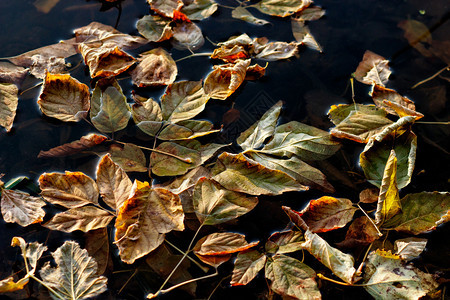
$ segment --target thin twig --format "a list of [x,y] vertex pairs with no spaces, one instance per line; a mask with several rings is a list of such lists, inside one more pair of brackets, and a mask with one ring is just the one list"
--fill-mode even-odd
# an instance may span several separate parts
[[[188,255],[187,254],[187,258],[192,262],[197,265],[200,269],[206,273],[209,271],[209,268],[201,265],[200,263]],[[166,239],[165,242],[179,252],[184,255],[186,253],[183,251],[173,244]]]
[[433,75],[417,83],[413,86],[412,85],[411,89],[414,89],[419,86],[433,79],[439,75],[443,72],[447,70],[449,70],[450,72],[450,65],[447,65],[447,66],[443,68]]
[[416,124],[420,124],[435,125],[450,125],[450,121],[444,122],[427,122],[421,121],[419,122],[415,122]]
[[33,89],[42,85],[44,83],[42,82],[39,83],[26,89],[19,94],[20,96],[29,91]]
[[210,56],[214,53],[194,53],[196,54],[192,54],[179,59],[175,60],[175,62],[178,62],[189,58],[203,56]]
[[378,228],[373,221],[364,210],[364,208],[363,210],[359,204],[357,204],[358,208],[362,211],[372,224],[375,228],[377,231],[379,236],[381,237],[383,235],[379,230]]

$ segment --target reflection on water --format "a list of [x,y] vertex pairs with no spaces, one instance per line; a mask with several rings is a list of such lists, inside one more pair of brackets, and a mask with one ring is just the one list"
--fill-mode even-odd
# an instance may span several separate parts
[[[443,0],[427,1],[401,1],[317,0],[316,4],[326,8],[326,16],[310,24],[310,29],[324,50],[324,54],[308,49],[301,49],[300,58],[269,63],[266,75],[262,80],[247,83],[227,101],[209,101],[207,110],[199,117],[212,120],[218,125],[223,121],[223,114],[232,108],[240,112],[238,118],[226,126],[222,135],[218,137],[221,141],[232,140],[258,118],[267,108],[280,99],[285,103],[281,121],[299,120],[326,130],[331,126],[325,114],[331,104],[351,103],[351,94],[348,83],[351,73],[355,70],[365,51],[370,50],[389,59],[393,72],[388,86],[415,101],[417,109],[425,115],[424,121],[449,121],[450,113],[447,97],[450,75],[448,71],[415,89],[410,89],[414,84],[430,76],[450,62],[448,47],[441,48],[443,55],[426,57],[410,46],[398,24],[407,19],[418,20],[431,28],[433,40],[448,44],[450,2]],[[39,152],[77,139],[93,130],[87,123],[66,124],[42,116],[36,104],[40,88],[35,88],[20,96],[18,113],[11,133],[0,132],[0,173],[4,173],[6,180],[23,174],[34,180],[44,171],[79,170],[93,177],[97,157],[88,155],[53,159],[36,159]],[[33,4],[34,0],[16,0],[12,1],[0,1],[0,57],[12,56],[71,37],[74,29],[95,21],[114,26],[118,15],[117,8],[101,12],[100,2],[79,0],[61,1],[48,13],[39,13]],[[403,193],[438,190],[448,190],[450,157],[449,126],[415,124],[414,130],[418,136],[418,150],[416,168],[412,182]],[[272,40],[289,41],[293,39],[289,21],[265,17],[273,24],[261,27],[250,25],[231,18],[229,9],[221,7],[214,16],[199,23],[204,35],[215,43],[244,32],[253,37],[265,36]],[[322,164],[321,168],[337,188],[339,196],[356,199],[359,190],[354,190],[354,179],[349,172],[362,173],[355,163],[361,149],[353,143],[345,143],[344,148],[347,161],[339,157]],[[270,232],[285,225],[286,219],[278,203],[269,202],[259,205],[253,217],[243,218],[239,230],[245,230],[250,237],[265,239]],[[11,236],[18,235],[45,240],[48,233],[38,226],[25,229],[9,224],[1,224],[0,274],[3,279],[10,271],[11,258],[17,252],[9,247]],[[135,22],[150,11],[145,0],[125,0],[118,29],[123,32],[137,35]],[[212,65],[206,57],[197,57],[178,62],[179,74],[177,80],[199,80],[210,70]],[[448,268],[450,263],[445,257],[449,245],[441,245],[438,238],[448,233],[448,225],[432,234],[425,258],[432,264]],[[301,208],[306,201],[320,195],[315,191],[283,196],[283,204]],[[360,103],[370,103],[369,86],[355,84],[356,100]],[[333,299],[365,298],[361,291],[347,290],[340,295],[336,295]],[[140,95],[158,97],[164,89],[137,89]],[[82,66],[72,75],[84,83],[90,82]],[[122,80],[121,85],[130,100],[134,88],[128,80]],[[232,289],[223,289],[219,299],[239,293]],[[172,49],[174,59],[186,56],[189,52]],[[199,52],[211,52],[215,46],[207,42]],[[139,276],[132,286],[144,293],[142,286]],[[38,81],[28,78],[22,89],[35,85]],[[52,232],[50,238],[67,239],[66,235]],[[218,3],[236,6],[236,1],[224,0]],[[81,58],[68,59],[75,66]]]

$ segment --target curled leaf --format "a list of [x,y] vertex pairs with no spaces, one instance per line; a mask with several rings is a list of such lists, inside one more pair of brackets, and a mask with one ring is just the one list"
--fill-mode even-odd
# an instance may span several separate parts
[[8,133],[12,128],[13,122],[15,117],[18,104],[18,90],[17,86],[11,83],[0,83],[0,126],[4,127]]
[[287,230],[289,231],[277,232],[273,233],[268,239],[265,245],[265,249],[268,253],[277,254],[275,253],[281,254],[294,252],[302,249],[302,244],[304,240],[303,235],[300,231]]
[[147,0],[148,4],[150,4],[151,9],[157,13],[165,17],[173,18],[174,16],[174,11],[178,10],[183,6],[183,2],[180,0]]
[[176,124],[169,124],[161,130],[157,137],[162,140],[186,140],[195,138],[213,133],[219,132],[221,129],[213,129],[213,125],[211,122],[207,121],[187,120],[177,122]]
[[107,136],[105,136],[92,133],[82,137],[78,140],[58,146],[53,148],[46,151],[40,151],[37,158],[50,157],[62,157],[72,155],[88,149],[100,144],[107,140]]
[[[398,115],[401,117],[407,115],[420,116],[424,116],[423,115],[415,111],[415,107],[414,102],[407,98],[400,95],[394,90],[386,88],[377,84],[375,84],[372,89],[371,95],[373,100],[378,107],[384,108],[387,112],[391,114]],[[402,110],[399,114],[397,109],[392,109],[392,103],[395,103],[396,107],[400,107]],[[390,105],[387,103],[391,103]]]
[[251,14],[248,10],[241,6],[238,6],[232,10],[232,17],[236,19],[239,19],[252,24],[257,25],[264,25],[269,24],[271,23],[263,19],[257,18]]
[[374,223],[369,220],[366,216],[361,216],[363,217],[356,218],[350,225],[347,231],[344,241],[336,244],[340,247],[351,248],[361,246],[365,246],[373,242],[379,238],[379,234],[377,229],[375,227]]
[[184,5],[181,9],[181,12],[185,14],[190,20],[202,20],[212,15],[218,9],[218,4],[213,0],[183,0]]
[[407,261],[411,260],[418,257],[425,249],[428,240],[427,239],[412,237],[408,237],[410,238],[399,239],[395,241],[395,247],[397,250],[396,254],[400,256],[403,259]]
[[387,82],[391,72],[388,65],[390,62],[383,57],[372,52],[368,50],[364,54],[363,59],[358,66],[354,74],[355,79],[361,82],[369,85],[376,84],[384,87]]
[[45,211],[41,208],[46,204],[42,199],[38,197],[34,197],[27,193],[20,191],[4,189],[1,192],[1,210],[3,217],[4,221],[10,223],[17,223],[24,227],[34,223],[38,223],[42,222],[45,215]]

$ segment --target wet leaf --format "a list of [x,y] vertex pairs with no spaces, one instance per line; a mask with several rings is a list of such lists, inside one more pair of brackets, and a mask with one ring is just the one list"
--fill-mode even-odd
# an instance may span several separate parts
[[431,34],[426,25],[416,20],[405,20],[398,23],[398,27],[404,31],[404,37],[408,40],[409,44],[426,57],[432,57],[432,52],[427,48],[427,44],[433,43]]
[[130,195],[132,183],[123,169],[117,164],[112,161],[110,154],[106,154],[108,155],[103,156],[98,165],[96,174],[98,187],[103,200],[106,204],[114,210],[118,210],[121,206]]
[[313,269],[294,258],[280,254],[274,256],[266,262],[265,277],[271,281],[271,289],[281,295],[291,297],[294,299],[312,299],[317,300],[322,298],[315,280],[316,274]]
[[235,64],[215,65],[213,71],[209,73],[205,79],[204,86],[204,90],[207,95],[214,99],[224,100],[234,93],[244,80],[246,75],[246,71],[250,64],[250,60],[249,59],[245,60],[238,60]]
[[204,110],[206,104],[210,97],[204,94],[201,81],[180,81],[169,85],[166,89],[165,93],[161,98],[161,107],[163,119],[174,123],[185,120],[188,120],[194,117]]
[[174,14],[174,10],[178,10],[183,6],[183,2],[180,0],[147,0],[148,4],[150,4],[151,9],[157,13],[165,17],[173,18]]
[[273,16],[284,17],[289,16],[308,7],[312,2],[311,0],[300,0],[302,1],[294,0],[262,0],[255,5],[255,9],[256,8],[263,13],[268,14]]
[[145,172],[147,171],[145,154],[143,152],[139,147],[130,143],[126,143],[122,146],[118,145],[111,145],[109,152],[111,156],[112,161],[117,164],[126,172]]
[[[388,113],[402,117],[406,115],[410,115],[419,117],[423,117],[423,115],[415,111],[415,107],[414,102],[409,99],[398,94],[395,90],[389,89],[379,85],[375,84],[372,89],[371,95],[373,100],[377,106],[382,108],[388,112]],[[399,114],[396,109],[391,108],[393,104],[392,103],[403,110]],[[391,105],[387,104],[391,101]]]
[[294,252],[302,249],[302,244],[304,241],[303,235],[300,231],[296,231],[288,230],[289,231],[277,232],[273,233],[268,239],[265,245],[265,249],[268,253],[277,254],[281,254]]
[[210,172],[206,167],[200,166],[194,169],[193,169],[184,175],[177,177],[171,181],[163,184],[156,185],[155,187],[159,187],[167,189],[175,194],[179,194],[189,189],[194,187],[199,179],[203,177],[210,178]]
[[99,192],[95,181],[81,172],[72,172],[66,171],[65,174],[59,173],[44,173],[39,178],[39,186],[42,192],[41,193],[42,197],[47,201],[53,204],[61,205],[67,208],[75,208],[90,204],[98,205]]
[[320,129],[294,121],[291,122],[277,126],[272,139],[260,151],[266,154],[278,156],[289,157],[296,156],[301,159],[309,161],[326,159],[334,154],[340,147],[340,143],[332,139],[329,133]]
[[0,281],[0,293],[12,292],[20,290],[22,290],[29,281],[29,277],[25,277],[20,279],[16,282],[14,280],[13,276],[7,278]]
[[295,39],[297,42],[317,51],[322,52],[322,49],[320,45],[315,39],[313,35],[311,33],[308,26],[304,24],[304,20],[296,18],[291,18],[291,24],[293,35]]
[[248,158],[241,154],[232,154],[224,152],[218,157],[218,161],[213,171],[213,179],[218,182],[227,189],[252,195],[278,195],[290,191],[299,191],[304,190],[304,186],[300,184],[293,178],[284,172],[267,168]]
[[306,8],[297,13],[295,17],[296,19],[304,21],[312,21],[320,19],[321,17],[325,15],[325,11],[323,8],[316,6],[310,6]]
[[0,83],[11,83],[15,84],[19,89],[21,85],[28,73],[28,69],[6,62],[0,62]]
[[15,117],[18,104],[18,90],[17,86],[11,83],[0,83],[0,126],[4,127],[8,133],[12,128],[13,122]]
[[79,245],[73,241],[66,241],[63,245],[56,250],[52,255],[56,261],[57,267],[51,267],[49,261],[44,265],[40,271],[40,275],[45,284],[58,293],[58,297],[50,290],[50,294],[53,299],[82,299],[94,297],[106,291],[107,277],[96,275],[97,269],[97,262],[91,257],[90,257],[85,249],[81,249]]
[[16,223],[24,227],[34,223],[38,223],[42,222],[45,215],[45,211],[41,208],[46,204],[40,197],[34,197],[27,193],[21,191],[4,189],[1,192],[1,210],[4,221],[10,223]]
[[110,248],[109,243],[108,232],[107,228],[101,228],[99,229],[90,231],[85,234],[85,247],[88,252],[89,256],[95,259],[98,265],[96,275],[100,275],[104,274],[109,264],[111,264],[112,260],[110,256]]
[[415,268],[411,265],[406,265],[396,256],[383,251],[377,251],[371,253],[368,257],[364,274],[365,284],[365,290],[376,299],[419,299],[426,294],[435,290],[438,285],[430,274],[425,273]]
[[423,192],[421,193],[409,194],[401,199],[402,213],[395,216],[386,223],[383,227],[388,228],[407,233],[416,235],[422,233],[435,229],[439,225],[449,221],[450,194],[446,192]]
[[104,86],[100,83],[97,83],[92,96],[92,101],[90,115],[91,120],[94,126],[100,131],[106,133],[112,133],[124,129],[128,124],[131,115],[129,106],[120,86],[115,84],[108,86]]
[[66,211],[56,214],[53,218],[44,224],[43,226],[51,230],[57,230],[65,232],[72,232],[76,230],[80,230],[84,232],[88,232],[88,231],[106,227],[110,223],[114,216],[113,214],[103,209],[98,208],[93,206],[84,206],[70,209]]
[[43,88],[39,97],[38,103],[41,110],[45,115],[67,122],[71,121],[76,122],[87,116],[87,112],[90,106],[90,95],[88,87],[69,75],[61,74],[53,74],[47,73],[45,79]]
[[187,50],[194,51],[202,47],[205,41],[201,30],[196,24],[189,21],[185,21],[181,22],[177,22],[175,26],[172,29],[173,33],[173,37],[172,44],[175,49],[180,50]]
[[298,42],[292,42],[289,43],[285,42],[268,42],[268,40],[262,38],[260,39],[255,39],[254,42],[255,47],[254,50],[255,54],[254,58],[261,59],[267,61],[274,61],[278,60],[287,59],[297,54],[298,52]]
[[264,268],[267,257],[262,253],[254,250],[247,251],[238,253],[237,257],[234,263],[234,267],[230,284],[233,286],[247,285],[251,280],[253,280],[262,268]]
[[377,188],[368,188],[360,192],[359,199],[360,199],[359,202],[364,203],[373,203],[378,201],[379,189]]
[[253,41],[248,35],[244,33],[239,36],[231,37],[225,42],[218,43],[219,48],[216,48],[210,58],[216,59],[220,59],[226,62],[230,63],[234,63],[240,59],[247,59],[251,57],[250,50],[254,49],[253,48]]
[[157,48],[140,54],[139,63],[134,70],[130,72],[134,84],[141,87],[167,85],[174,82],[178,72],[176,64],[168,52],[161,48]]
[[353,216],[357,209],[350,200],[343,198],[337,198],[326,196],[320,198],[315,200],[311,200],[308,204],[299,214],[309,227],[312,232],[325,232],[344,227],[349,222],[353,219]]
[[390,154],[387,161],[384,171],[382,180],[380,188],[380,193],[378,198],[377,209],[375,215],[375,219],[377,226],[381,225],[393,217],[401,211],[401,206],[398,188],[397,185],[397,159],[395,151],[391,150]]
[[332,105],[330,109],[327,114],[330,120],[334,125],[338,125],[348,117],[351,112],[356,111],[363,114],[370,115],[385,117],[387,116],[387,112],[383,109],[378,108],[374,105],[354,104],[339,104],[337,105]]
[[156,101],[151,98],[146,99],[140,96],[134,95],[135,101],[131,108],[133,119],[136,124],[146,121],[158,122],[158,123],[162,121],[162,114],[161,109],[159,105]]
[[372,52],[368,50],[364,53],[363,60],[359,64],[354,74],[353,75],[355,79],[363,83],[370,85],[377,84],[384,87],[387,82],[391,72],[388,65],[390,62],[383,57]]
[[249,212],[257,205],[258,201],[257,197],[249,197],[244,194],[228,190],[224,188],[219,184],[213,180],[205,178],[200,178],[195,186],[193,194],[193,204],[197,217],[202,225],[214,225],[229,221]]
[[140,34],[146,38],[150,42],[161,42],[169,39],[172,37],[173,33],[169,23],[172,20],[156,15],[146,15],[139,19],[136,24],[136,27]]
[[241,6],[238,6],[232,10],[232,16],[233,18],[242,20],[251,24],[258,25],[264,25],[269,24],[271,23],[263,19],[257,18],[248,11],[248,10]]
[[217,3],[213,0],[184,0],[184,5],[181,9],[181,12],[185,14],[190,20],[202,20],[211,16],[216,11],[218,7]]
[[348,248],[352,248],[361,246],[365,246],[373,242],[379,238],[378,232],[374,225],[366,216],[361,216],[363,217],[356,218],[350,225],[347,231],[344,241],[336,244],[339,247]]
[[398,255],[404,260],[408,261],[416,258],[420,256],[420,255],[425,249],[428,240],[426,239],[421,238],[409,237],[410,238],[399,239],[395,241],[395,247],[397,250],[396,254]]
[[417,137],[413,132],[408,131],[398,136],[389,135],[381,142],[374,142],[370,147],[366,147],[360,155],[360,164],[368,181],[378,187],[381,186],[384,170],[392,148],[394,150],[397,156],[397,182],[398,190],[408,185],[411,179],[412,173],[414,169],[417,145]]
[[58,5],[59,0],[36,0],[33,4],[39,12],[45,13],[49,13],[53,8],[57,3]]
[[93,147],[102,143],[107,140],[107,137],[102,135],[92,133],[85,136],[83,136],[78,140],[58,146],[46,151],[40,151],[37,158],[50,157],[63,157],[78,153]]
[[126,263],[131,264],[137,259],[146,255],[159,246],[164,240],[164,234],[174,230],[184,231],[184,215],[179,197],[167,190],[159,188],[152,189],[147,182],[142,182],[135,180],[130,196],[119,209],[115,225],[116,230],[115,241],[119,249],[120,259]]
[[158,134],[158,138],[162,140],[182,140],[193,139],[197,137],[208,135],[208,134],[220,132],[220,129],[213,130],[213,124],[208,121],[189,120],[179,121],[179,122],[175,124],[169,124]]
[[264,114],[261,118],[250,127],[246,131],[242,132],[236,141],[243,150],[256,149],[260,148],[268,137],[272,136],[275,130],[277,123],[281,110],[283,104],[282,101],[279,101],[267,111]]
[[257,245],[260,242],[254,242],[249,244],[245,239],[245,236],[241,234],[228,232],[219,232],[210,234],[200,239],[194,246],[193,251],[197,256],[221,256],[235,253],[243,251],[251,248]]

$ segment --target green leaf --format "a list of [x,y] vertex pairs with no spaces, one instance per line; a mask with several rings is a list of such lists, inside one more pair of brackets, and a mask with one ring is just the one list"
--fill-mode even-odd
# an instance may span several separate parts
[[267,261],[265,271],[265,277],[271,281],[271,289],[282,296],[288,296],[297,299],[317,300],[321,299],[321,295],[315,280],[316,274],[313,269],[298,260],[291,257],[279,254],[277,254]]
[[213,0],[194,0],[192,1],[188,1],[191,3],[185,5],[181,8],[181,12],[185,14],[190,20],[202,20],[209,17],[210,16],[216,11],[218,7],[217,3]]
[[394,229],[394,230],[416,235],[422,233],[435,229],[439,225],[448,221],[449,220],[450,200],[450,193],[446,192],[424,192],[420,193],[410,194],[401,199],[402,213],[395,216],[383,225],[384,228]]
[[145,154],[143,152],[139,147],[133,144],[129,143],[125,143],[124,145],[116,145],[114,144],[110,146],[109,152],[111,155],[111,160],[122,168],[126,172],[145,172],[147,171]]
[[334,154],[340,147],[340,143],[332,140],[330,134],[327,132],[311,126],[294,121],[281,125],[276,128],[272,139],[260,151],[266,154],[285,157],[289,157],[296,156],[301,159],[310,161],[317,160],[322,160],[327,158]]
[[224,188],[215,181],[205,178],[200,178],[194,189],[193,196],[193,203],[196,214],[201,224],[208,225],[213,225],[222,223],[237,218],[253,209],[257,204],[259,200],[255,197],[248,197],[244,194],[228,190]]
[[389,299],[420,299],[428,293],[433,291],[438,287],[438,283],[434,279],[432,275],[425,273],[410,265],[405,265],[399,257],[383,251],[377,251],[371,253],[368,257],[364,273],[365,287],[366,291],[378,300]]
[[158,15],[146,15],[139,19],[136,24],[136,27],[140,34],[146,38],[150,42],[160,42],[169,39],[173,34],[170,25],[171,19],[162,17]]
[[0,126],[4,127],[8,132],[11,130],[16,113],[16,111],[18,104],[18,89],[15,84],[7,83],[0,83]]
[[[53,299],[69,299],[73,300],[91,298],[101,294],[107,289],[107,278],[103,276],[96,276],[97,266],[97,262],[91,257],[90,257],[85,249],[81,249],[79,245],[73,241],[67,241],[52,254],[57,264],[56,268],[51,267],[48,261],[40,271],[41,277],[46,286],[51,287],[50,294]],[[58,295],[55,295],[55,290]]]
[[213,130],[213,125],[210,121],[190,120],[186,120],[184,121],[180,121],[175,124],[169,124],[163,128],[157,137],[162,140],[184,140],[191,139],[213,133],[220,132],[220,129],[216,130]]
[[302,244],[304,240],[302,232],[298,231],[288,230],[289,231],[277,232],[273,233],[266,242],[265,246],[265,250],[269,253],[275,254],[276,253],[280,254],[293,252],[303,249]]
[[394,150],[391,150],[384,172],[381,186],[380,187],[380,193],[378,197],[377,209],[375,215],[375,220],[377,225],[381,225],[385,222],[393,217],[401,211],[401,206],[398,188],[397,187],[397,158]]
[[290,191],[298,191],[305,190],[303,186],[297,182],[294,178],[283,172],[267,168],[250,159],[246,158],[242,153],[236,155],[225,152],[219,156],[213,172],[213,179],[218,182],[227,189],[252,195],[278,195]]
[[237,257],[234,263],[234,267],[230,284],[233,286],[247,285],[251,280],[253,280],[262,268],[264,268],[267,257],[262,253],[256,250],[251,250],[247,251],[238,253]]
[[392,148],[395,152],[397,157],[397,180],[398,190],[408,185],[411,179],[414,168],[416,157],[417,141],[417,137],[412,131],[408,131],[400,135],[388,135],[382,142],[375,141],[371,144],[368,144],[364,150],[360,155],[360,164],[368,181],[378,187],[380,187],[382,182],[385,167]]
[[135,103],[131,107],[132,116],[135,123],[138,124],[141,122],[146,121],[162,122],[162,114],[161,109],[159,105],[156,101],[151,98],[146,99],[146,98],[135,95]]
[[309,6],[313,2],[310,0],[262,0],[255,5],[255,9],[256,8],[263,13],[268,14],[273,16],[286,17],[291,15],[302,10]]
[[245,131],[241,133],[237,140],[238,145],[244,150],[256,149],[262,146],[265,140],[269,137],[273,135],[282,107],[282,101],[279,101],[267,111],[264,114],[260,119]]

